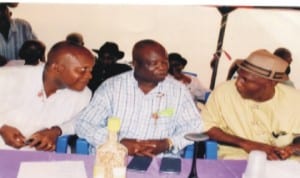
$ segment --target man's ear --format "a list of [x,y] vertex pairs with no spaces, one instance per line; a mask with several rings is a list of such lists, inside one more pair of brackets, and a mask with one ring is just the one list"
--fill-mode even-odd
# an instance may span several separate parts
[[63,71],[64,70],[64,66],[60,65],[62,64],[53,63],[52,65],[51,63],[51,69],[54,71],[59,73]]

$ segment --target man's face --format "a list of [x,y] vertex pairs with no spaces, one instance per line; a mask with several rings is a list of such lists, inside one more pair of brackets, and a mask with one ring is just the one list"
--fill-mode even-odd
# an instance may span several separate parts
[[168,62],[168,58],[166,52],[163,50],[157,48],[159,47],[152,47],[150,46],[143,49],[141,49],[139,59],[134,61],[135,71],[135,75],[140,79],[147,82],[159,82],[163,80],[164,80],[168,73],[169,64]]
[[62,57],[68,57],[68,60],[64,60],[65,62],[61,64],[60,64],[63,70],[61,72],[61,82],[68,88],[76,91],[80,91],[83,90],[88,83],[92,76],[91,72],[93,68],[95,62],[93,57],[81,54],[76,54],[75,56],[73,55],[67,54]]
[[273,82],[270,80],[262,78],[246,71],[241,69],[239,69],[238,72],[238,76],[235,84],[238,91],[242,97],[246,99],[250,99],[257,100],[257,98],[259,98],[266,92],[272,92],[274,88]]
[[106,52],[101,55],[99,57],[102,63],[107,66],[108,65],[110,65],[116,62],[117,61],[117,57],[112,54]]
[[178,61],[171,60],[171,62],[169,59],[169,70],[171,74],[181,73],[185,66],[181,63]]

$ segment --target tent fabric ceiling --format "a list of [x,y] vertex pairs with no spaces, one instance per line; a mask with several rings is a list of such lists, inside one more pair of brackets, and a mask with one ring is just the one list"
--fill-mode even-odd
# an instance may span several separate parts
[[217,74],[219,60],[221,56],[223,49],[222,50],[224,36],[226,28],[227,23],[227,19],[231,12],[235,10],[235,9],[246,8],[251,10],[252,9],[265,9],[290,10],[300,10],[300,8],[294,7],[289,7],[261,6],[249,6],[245,7],[233,6],[216,6],[216,7],[222,16],[218,39],[217,44],[217,48],[213,58],[210,65],[211,65],[212,71],[211,79],[210,84],[210,89],[214,90]]
[[[20,3],[18,7],[13,10],[13,17],[18,17],[23,18],[29,21],[40,39],[44,41],[48,49],[57,41],[65,38],[67,34],[74,31],[81,32],[84,36],[86,46],[91,49],[98,47],[106,41],[116,41],[121,49],[125,52],[124,60],[131,60],[131,50],[134,43],[142,38],[153,38],[158,40],[165,45],[169,52],[180,52],[189,62],[185,70],[197,73],[200,80],[207,86],[209,86],[211,74],[210,62],[216,50],[221,18],[221,16],[215,6],[185,5],[176,5],[172,6],[168,5],[133,5],[69,4],[40,4]],[[222,48],[228,52],[233,59],[229,61],[224,54],[220,57],[216,85],[224,81],[229,67],[234,59],[246,57],[251,52],[259,48],[265,48],[272,51],[279,47],[284,47],[289,48],[293,55],[294,60],[291,67],[291,73],[290,78],[294,81],[295,85],[300,87],[300,60],[300,54],[299,45],[300,37],[299,33],[300,29],[300,12],[298,7],[270,7],[238,6],[236,9],[229,13]],[[51,9],[56,9],[54,13]]]

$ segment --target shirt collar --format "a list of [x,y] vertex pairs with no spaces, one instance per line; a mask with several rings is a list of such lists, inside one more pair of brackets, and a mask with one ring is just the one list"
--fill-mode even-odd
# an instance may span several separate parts
[[[162,81],[158,83],[158,85],[154,88],[147,94],[145,95],[156,95],[154,96],[160,95],[164,95],[162,96],[166,95],[166,91],[164,89],[163,84],[166,79],[167,81],[168,76],[169,77],[168,75],[165,79],[165,80]],[[136,80],[134,76],[134,72],[132,70],[131,77],[132,81],[133,79],[134,87],[139,89],[140,90],[141,90],[138,85],[138,81]]]

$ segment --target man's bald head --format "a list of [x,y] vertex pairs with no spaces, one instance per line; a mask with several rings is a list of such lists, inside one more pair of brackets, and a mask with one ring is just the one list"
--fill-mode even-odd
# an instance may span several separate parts
[[144,55],[143,52],[144,49],[149,49],[154,50],[161,54],[165,55],[167,58],[167,52],[165,48],[158,42],[154,40],[150,39],[146,39],[138,42],[134,45],[132,53],[133,59],[133,61],[139,61],[144,60],[142,56]]
[[50,50],[48,54],[48,58],[46,63],[44,72],[43,76],[45,88],[47,96],[51,95],[54,92],[58,89],[64,88],[68,88],[73,90],[80,91],[84,89],[89,81],[92,77],[91,72],[93,67],[95,63],[95,59],[92,53],[86,48],[82,46],[72,43],[66,41],[62,41],[55,44]]
[[69,61],[66,61],[71,59],[68,57],[62,57],[65,56],[69,56],[67,55],[74,56],[78,56],[80,55],[87,56],[90,58],[94,58],[93,54],[86,48],[80,45],[79,45],[65,41],[61,41],[61,42],[56,43],[50,50],[48,54],[46,65],[48,68],[51,64],[56,63],[64,63]]

